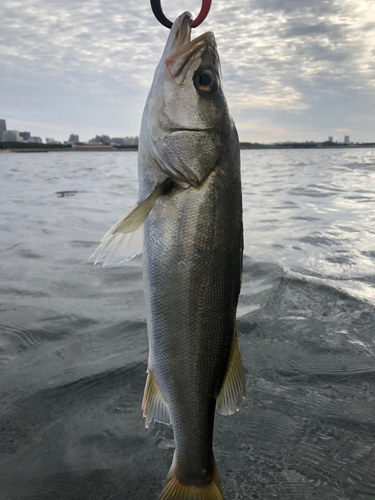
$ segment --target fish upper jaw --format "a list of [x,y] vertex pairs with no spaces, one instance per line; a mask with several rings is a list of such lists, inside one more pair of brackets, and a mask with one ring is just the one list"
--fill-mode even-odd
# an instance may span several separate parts
[[215,38],[213,32],[208,32],[204,33],[193,40],[191,40],[191,27],[193,20],[190,12],[185,12],[179,16],[173,24],[165,49],[162,59],[171,77],[183,76],[182,73],[186,74],[190,62],[196,53],[208,43],[211,42],[215,43]]
[[167,47],[169,41],[171,44],[169,52],[171,53],[179,47],[190,42],[191,38],[191,26],[193,21],[191,13],[185,10],[175,21],[172,26],[170,34],[167,43]]
[[169,72],[172,77],[185,76],[190,62],[198,52],[202,50],[209,42],[214,42],[215,40],[213,32],[206,32],[201,35],[195,39],[189,42],[178,47],[176,51],[170,56],[165,60],[165,64]]

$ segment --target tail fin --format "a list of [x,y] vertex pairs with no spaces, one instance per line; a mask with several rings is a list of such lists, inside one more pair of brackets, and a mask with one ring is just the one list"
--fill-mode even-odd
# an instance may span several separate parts
[[220,479],[215,463],[214,468],[213,480],[207,485],[203,487],[199,487],[192,485],[185,485],[180,482],[176,476],[175,472],[173,469],[173,465],[168,475],[166,483],[159,499],[160,500],[224,500]]

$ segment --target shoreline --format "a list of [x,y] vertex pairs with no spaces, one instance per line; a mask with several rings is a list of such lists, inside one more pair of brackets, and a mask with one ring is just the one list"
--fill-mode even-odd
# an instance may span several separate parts
[[[301,144],[285,145],[249,145],[240,143],[240,150],[260,150],[283,149],[308,149],[312,150],[319,149],[352,149],[375,148],[375,144],[333,145],[326,146],[320,145],[313,145],[315,146]],[[119,148],[89,148],[80,147],[79,149],[73,148],[70,149],[66,148],[47,148],[28,148],[6,149],[0,149],[0,153],[37,153],[60,152],[128,152],[137,152],[139,147]]]
[[47,148],[26,148],[8,149],[4,150],[0,149],[0,153],[36,153],[61,152],[70,152],[68,153],[79,152],[124,152],[122,151],[129,152],[127,151],[135,152],[139,151],[137,147],[131,147],[122,149],[110,148],[84,148],[82,147],[78,149],[74,148],[51,148],[45,147]]

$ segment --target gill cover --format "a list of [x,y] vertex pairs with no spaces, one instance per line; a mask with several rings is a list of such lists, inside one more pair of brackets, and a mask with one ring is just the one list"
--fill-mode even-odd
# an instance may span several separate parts
[[148,97],[142,122],[141,134],[149,152],[163,172],[184,187],[192,186],[199,187],[215,167],[221,156],[223,140],[221,131],[223,118],[227,111],[227,106],[222,88],[220,65],[214,36],[212,32],[205,33],[191,41],[191,14],[187,12],[179,17],[173,25],[161,60],[156,70],[152,86]]

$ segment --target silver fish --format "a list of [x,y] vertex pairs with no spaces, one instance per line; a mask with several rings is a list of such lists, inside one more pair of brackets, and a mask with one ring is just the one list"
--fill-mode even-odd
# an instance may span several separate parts
[[209,31],[191,41],[192,14],[185,12],[173,24],[146,103],[142,121],[139,149],[139,204],[107,233],[93,257],[106,263],[117,263],[127,259],[139,251],[140,238],[133,247],[129,235],[143,234],[143,267],[149,341],[148,375],[143,402],[143,409],[147,428],[153,419],[173,426],[176,447],[172,465],[159,500],[223,500],[222,489],[212,450],[215,409],[220,414],[228,415],[236,412],[245,395],[245,380],[237,338],[236,311],[241,282],[243,241],[240,165],[238,136],[224,96],[219,58],[213,33]]

